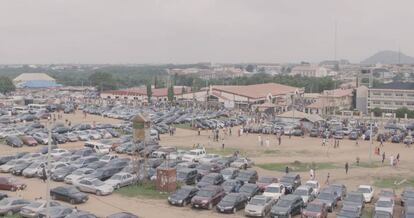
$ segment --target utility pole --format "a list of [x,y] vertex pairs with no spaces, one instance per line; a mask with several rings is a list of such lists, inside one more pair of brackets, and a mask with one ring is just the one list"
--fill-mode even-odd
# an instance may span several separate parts
[[47,176],[46,193],[46,217],[49,218],[50,218],[50,175],[49,176],[48,173],[50,174],[51,169],[51,155],[50,157],[51,150],[52,136],[51,138],[52,133],[51,132],[52,128],[51,121],[49,121],[48,124],[48,144],[47,163],[47,168],[46,175],[43,176]]

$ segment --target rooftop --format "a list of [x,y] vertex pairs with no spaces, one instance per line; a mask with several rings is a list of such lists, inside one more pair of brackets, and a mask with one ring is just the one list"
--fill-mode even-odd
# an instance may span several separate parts
[[242,86],[230,86],[222,85],[212,86],[213,90],[226,92],[255,99],[261,98],[265,98],[270,94],[273,96],[281,95],[295,92],[300,88],[280,84],[274,83],[267,83],[263,84],[259,84]]
[[410,83],[396,82],[392,82],[394,83],[390,83],[375,85],[377,86],[372,89],[390,89],[407,90],[413,90],[414,88],[414,83]]
[[39,80],[48,81],[54,81],[56,80],[45,73],[22,73],[13,80],[15,82],[28,81],[32,80],[36,80],[41,81]]

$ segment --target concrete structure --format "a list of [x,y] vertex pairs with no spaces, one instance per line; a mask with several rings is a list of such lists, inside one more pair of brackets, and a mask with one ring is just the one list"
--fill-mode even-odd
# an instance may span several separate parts
[[324,77],[328,75],[328,71],[326,68],[318,66],[319,65],[299,65],[301,66],[297,66],[293,67],[290,73],[290,75],[298,75],[310,77]]
[[386,112],[393,112],[399,108],[406,107],[411,110],[414,110],[414,83],[389,83],[387,84],[378,85],[378,86],[374,88],[370,88],[368,91],[368,97],[367,106],[368,110],[378,107]]
[[[137,87],[139,88],[134,88],[115,90],[105,91],[100,94],[100,95],[102,99],[129,100],[134,100],[142,102],[148,102],[147,89],[146,87]],[[153,87],[152,92],[152,101],[168,101],[168,89],[166,88],[160,88],[154,89]],[[191,89],[188,87],[178,86],[174,86],[174,98],[177,99],[177,96],[182,95],[182,94],[187,92],[191,92]]]
[[203,102],[207,101],[210,102],[218,102],[226,105],[232,105],[236,108],[249,108],[253,105],[260,105],[268,102],[274,104],[276,112],[286,111],[292,104],[293,100],[302,98],[304,92],[304,88],[300,88],[274,83],[268,83],[264,84],[259,84],[243,86],[229,86],[223,85],[211,86],[195,93],[187,93],[177,97],[177,99],[198,101]]
[[368,112],[367,101],[368,103],[368,88],[365,86],[361,86],[356,89],[356,109],[364,114],[367,114]]
[[61,85],[57,84],[55,79],[44,73],[24,73],[14,78],[13,82],[17,88],[44,88],[57,87]]
[[337,89],[333,90],[326,90],[321,93],[318,98],[317,98],[311,103],[305,106],[304,112],[310,114],[317,114],[321,115],[326,114],[333,114],[340,111],[345,110],[349,110],[352,106],[353,97],[353,93],[354,89]]

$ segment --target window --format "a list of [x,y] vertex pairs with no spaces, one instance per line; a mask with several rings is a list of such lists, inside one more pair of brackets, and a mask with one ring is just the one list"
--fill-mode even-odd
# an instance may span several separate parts
[[403,95],[402,93],[396,93],[395,96],[400,97],[404,96]]
[[385,101],[384,104],[387,105],[391,105],[391,102]]
[[395,105],[403,105],[403,102],[395,102]]
[[414,94],[407,94],[408,97],[414,97]]
[[378,92],[373,92],[372,94],[376,96],[380,96],[382,94]]
[[373,104],[379,105],[380,103],[380,101],[373,101]]
[[406,102],[407,105],[412,106],[414,105],[414,102]]

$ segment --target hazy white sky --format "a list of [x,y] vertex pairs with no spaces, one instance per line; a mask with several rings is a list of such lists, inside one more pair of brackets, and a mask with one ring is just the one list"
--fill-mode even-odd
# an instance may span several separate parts
[[165,63],[184,63],[205,61],[222,62],[280,62],[317,61],[334,58],[334,25],[336,20],[338,24],[338,58],[345,58],[354,61],[359,61],[380,50],[397,50],[400,46],[403,53],[414,56],[414,12],[414,0],[388,0],[0,0],[0,63]]

